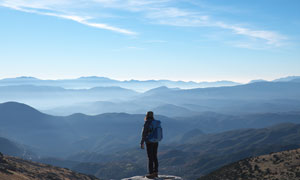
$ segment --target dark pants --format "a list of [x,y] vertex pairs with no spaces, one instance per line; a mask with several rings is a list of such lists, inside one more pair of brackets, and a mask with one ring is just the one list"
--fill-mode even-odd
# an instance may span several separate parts
[[152,174],[154,172],[158,172],[158,161],[157,157],[158,143],[146,143],[148,159],[148,166],[149,174]]

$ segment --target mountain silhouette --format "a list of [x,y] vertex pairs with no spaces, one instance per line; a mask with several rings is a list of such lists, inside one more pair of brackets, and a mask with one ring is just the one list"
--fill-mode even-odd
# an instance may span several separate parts
[[161,87],[154,88],[147,91],[142,94],[145,95],[145,96],[157,93],[162,93],[162,92],[164,93],[176,90],[180,90],[177,88],[169,88],[166,86],[159,86]]
[[[123,147],[131,147],[135,146],[140,137],[139,133],[143,124],[144,114],[108,113],[92,116],[78,113],[68,116],[53,116],[42,113],[27,105],[14,102],[0,104],[0,130],[4,137],[10,137],[18,142],[25,144],[37,149],[38,152],[50,153],[54,155],[62,154],[71,152],[78,152],[86,150],[98,152],[113,152]],[[288,113],[278,114],[272,113],[270,114],[265,114],[249,115],[241,117],[235,116],[228,116],[217,114],[204,114],[200,116],[182,118],[176,119],[163,116],[156,116],[163,124],[166,129],[165,135],[166,143],[179,141],[185,133],[196,128],[206,133],[210,133],[249,127],[260,128],[284,122],[299,122],[300,113]],[[191,141],[198,136],[196,136],[187,139]]]
[[166,86],[170,88],[189,88],[206,87],[210,87],[231,86],[238,85],[239,83],[231,81],[202,82],[195,82],[191,81],[187,82],[183,81],[159,80],[129,80],[121,81],[112,79],[105,77],[90,76],[88,77],[82,77],[75,79],[46,80],[43,80],[32,77],[22,77],[2,79],[1,78],[0,82],[3,86],[14,85],[26,85],[49,86],[59,86],[65,88],[72,89],[91,88],[99,86],[119,86],[119,87],[132,89],[136,91],[144,92],[151,89],[156,88],[163,86]]
[[273,80],[275,82],[284,82],[293,81],[291,82],[295,81],[298,81],[299,83],[300,77],[300,76],[287,76],[289,77],[285,77]]
[[45,127],[49,125],[47,122],[41,120],[46,118],[51,117],[50,116],[40,112],[32,107],[22,103],[12,102],[7,102],[5,103],[0,104],[0,123],[2,127],[2,128],[7,127],[13,127],[20,128],[24,127],[24,128],[33,126],[41,128]]
[[5,86],[1,85],[0,88],[0,92],[2,96],[0,98],[0,102],[12,101],[16,101],[21,102],[32,105],[39,108],[48,109],[61,106],[72,105],[78,103],[82,103],[91,102],[99,100],[106,101],[113,101],[128,100],[140,94],[132,90],[119,87],[115,86],[103,87],[99,87],[76,89],[66,89],[59,86],[51,86],[29,85],[15,85]]
[[[68,116],[53,116],[42,113],[27,105],[14,102],[0,104],[0,126],[1,134],[20,143],[28,145],[39,155],[49,159],[36,159],[39,161],[70,168],[76,171],[94,175],[103,179],[122,178],[143,174],[147,171],[145,165],[146,157],[143,150],[138,149],[137,143],[140,139],[140,133],[144,120],[145,114],[108,113],[91,116],[79,113]],[[267,153],[295,148],[299,148],[299,133],[300,125],[288,123],[277,125],[273,125],[284,122],[299,122],[300,112],[280,113],[274,113],[247,115],[241,117],[208,112],[199,116],[176,119],[163,116],[154,116],[161,121],[165,131],[163,143],[160,147],[159,158],[162,164],[161,173],[176,175],[188,179],[195,179],[231,162],[252,156],[262,155]],[[213,133],[212,129],[218,129],[217,133]],[[118,177],[110,172],[118,172]],[[262,129],[246,128],[248,126]],[[232,131],[223,131],[227,129]]]
[[165,104],[158,106],[152,109],[156,114],[164,115],[170,117],[190,116],[196,116],[194,115],[200,114],[199,113],[192,111],[184,107],[176,106],[178,105],[168,104]]
[[[164,109],[163,106],[168,105],[171,106],[160,112],[161,115],[169,116],[173,114],[167,112],[178,112],[176,116],[189,116],[205,112],[206,111],[211,111],[228,114],[243,114],[261,112],[285,112],[298,110],[300,103],[300,83],[295,81],[279,82],[261,82],[225,87],[186,89],[176,89],[161,85],[144,93],[133,91],[132,88],[126,89],[116,84],[100,86],[100,82],[96,83],[90,88],[84,87],[73,89],[64,87],[64,81],[59,83],[50,85],[17,84],[5,86],[5,83],[1,84],[0,89],[1,96],[0,102],[12,101],[16,101],[28,104],[53,115],[69,115],[73,113],[83,113],[93,115],[102,113],[121,112],[139,114],[151,109]],[[93,78],[84,78],[80,83],[89,82],[94,82]],[[146,81],[150,84],[157,81]],[[143,87],[138,80],[137,85]],[[175,107],[180,107],[180,110],[176,111]]]
[[254,83],[229,87],[205,88],[200,88],[185,90],[173,91],[165,93],[163,92],[159,92],[151,96],[152,99],[156,97],[164,98],[160,100],[168,100],[177,96],[176,101],[181,100],[182,102],[191,103],[196,100],[214,98],[231,99],[235,100],[236,99],[253,99],[251,100],[259,99],[261,100],[266,99],[270,99],[275,98],[279,99],[281,98],[285,99],[289,98],[293,99],[300,99],[300,83],[286,82],[258,82]]
[[[11,137],[17,141],[36,148],[40,152],[49,153],[55,155],[67,153],[76,151],[89,150],[104,152],[110,152],[121,148],[133,146],[140,138],[139,133],[144,122],[144,114],[109,113],[91,116],[79,113],[64,117],[60,116],[53,116],[42,113],[24,104],[13,102],[0,104],[0,121],[1,133],[6,137]],[[163,116],[157,116],[170,130],[165,133],[165,137],[171,140],[174,133],[184,133],[185,129],[180,128],[183,123]]]

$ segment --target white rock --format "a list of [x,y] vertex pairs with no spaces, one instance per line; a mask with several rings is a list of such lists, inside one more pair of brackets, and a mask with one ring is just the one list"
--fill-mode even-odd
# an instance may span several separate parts
[[[184,180],[180,177],[169,175],[159,175],[159,177],[157,178],[154,179],[156,180]],[[150,180],[144,176],[135,176],[133,177],[121,179],[124,180]]]

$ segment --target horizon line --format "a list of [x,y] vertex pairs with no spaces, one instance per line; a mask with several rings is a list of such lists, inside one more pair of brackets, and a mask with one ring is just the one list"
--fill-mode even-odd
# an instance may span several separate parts
[[209,80],[202,80],[198,81],[192,80],[184,80],[160,79],[124,79],[112,78],[104,76],[100,76],[92,75],[90,76],[82,76],[63,78],[52,78],[54,79],[48,78],[42,78],[34,76],[24,76],[6,77],[0,78],[0,80],[10,79],[25,78],[33,78],[39,80],[51,80],[55,81],[64,80],[74,80],[82,78],[106,78],[112,80],[124,82],[129,81],[165,81],[182,82],[186,82],[205,83],[210,83],[226,81],[242,84],[251,83],[249,82],[257,80],[266,81],[272,81],[281,78],[294,77],[298,77],[297,75],[283,76],[273,79],[264,79],[262,78],[254,79],[247,81],[242,81],[244,82],[233,80],[229,80],[225,79],[208,81]]
[[1,78],[0,76],[0,80],[11,79],[24,78],[31,78],[39,80],[55,80],[53,81],[60,80],[74,80],[82,78],[106,78],[112,80],[124,82],[129,81],[165,81],[182,82],[187,82],[204,83],[209,83],[226,81],[231,82],[243,84],[248,82],[241,82],[233,80],[229,80],[225,79],[208,81],[209,80],[202,80],[198,81],[192,80],[182,80],[164,79],[132,79],[134,78],[128,79],[123,79],[113,78],[105,76],[96,76],[93,75],[89,76],[81,76],[65,78],[42,78],[34,76],[21,76],[7,77]]

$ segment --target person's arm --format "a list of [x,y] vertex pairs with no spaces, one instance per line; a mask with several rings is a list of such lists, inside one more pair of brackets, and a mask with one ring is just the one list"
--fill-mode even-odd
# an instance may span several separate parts
[[149,121],[146,121],[144,124],[144,125],[142,133],[141,146],[143,149],[143,146],[147,136],[148,136],[149,132],[149,125],[150,125]]

